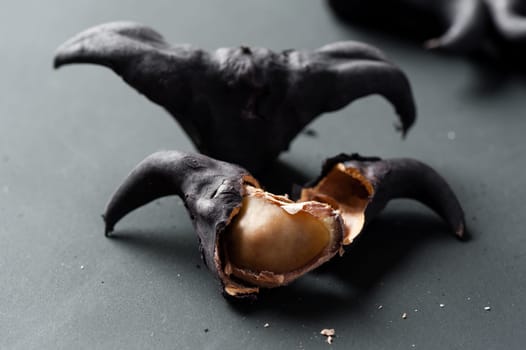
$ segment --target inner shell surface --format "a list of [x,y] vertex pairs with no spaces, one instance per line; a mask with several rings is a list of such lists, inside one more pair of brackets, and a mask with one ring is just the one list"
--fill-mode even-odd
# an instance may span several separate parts
[[374,192],[373,186],[358,170],[351,167],[347,167],[342,163],[337,163],[330,171],[315,187],[303,189],[301,195],[301,201],[313,200],[326,203],[339,210],[344,221],[345,233],[343,242],[344,246],[349,244],[361,233],[365,220],[365,210]]

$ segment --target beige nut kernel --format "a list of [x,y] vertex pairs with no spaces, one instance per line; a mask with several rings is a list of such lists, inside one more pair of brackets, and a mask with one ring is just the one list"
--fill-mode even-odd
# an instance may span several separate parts
[[339,217],[335,211],[327,204],[315,202],[294,203],[286,197],[273,195],[252,187],[247,186],[247,194],[243,200],[241,209],[229,226],[226,241],[225,253],[228,262],[225,272],[257,285],[271,287],[287,283],[329,259],[338,251],[341,240],[342,231]]
[[330,239],[328,231],[324,224],[308,213],[301,210],[291,215],[286,209],[286,203],[281,207],[270,203],[259,197],[245,197],[242,209],[232,228],[229,251],[231,262],[237,266],[255,271],[270,271],[276,273],[285,273],[302,267],[319,254],[327,245]]

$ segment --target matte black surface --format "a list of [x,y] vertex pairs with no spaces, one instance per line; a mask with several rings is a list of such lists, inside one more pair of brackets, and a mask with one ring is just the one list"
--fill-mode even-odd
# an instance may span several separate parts
[[[526,160],[526,80],[516,75],[481,67],[463,59],[430,53],[388,36],[353,31],[338,23],[322,1],[91,1],[4,1],[1,13],[0,104],[0,349],[144,349],[246,349],[319,349],[522,349],[525,343],[526,295],[525,170]],[[422,206],[404,202],[388,208],[344,257],[287,287],[264,294],[258,303],[247,307],[228,304],[217,291],[217,284],[200,262],[192,226],[179,198],[167,198],[129,215],[119,226],[117,239],[105,239],[101,214],[108,197],[132,167],[145,156],[160,149],[193,150],[190,141],[167,114],[100,68],[85,66],[56,72],[52,68],[53,51],[60,43],[86,27],[113,20],[132,20],[154,26],[171,42],[188,42],[207,49],[242,44],[274,48],[315,48],[332,41],[354,39],[375,44],[406,71],[412,83],[419,110],[418,120],[405,142],[387,126],[393,109],[380,97],[369,97],[308,126],[313,132],[297,138],[289,151],[281,156],[275,172],[302,180],[317,176],[322,159],[341,152],[357,152],[385,157],[413,157],[429,163],[450,182],[465,210],[471,240],[464,243],[452,238],[443,222]],[[336,338],[330,347],[319,333],[322,328],[336,328]],[[270,187],[287,188],[286,180],[277,180]]]
[[371,95],[381,95],[392,104],[400,120],[398,128],[405,135],[415,120],[415,104],[408,79],[400,69],[387,60],[381,51],[374,47],[354,41],[341,41],[325,45],[313,51],[287,49],[279,53],[265,48],[242,46],[231,48],[220,48],[212,52],[185,45],[171,45],[164,40],[161,34],[148,26],[132,22],[119,21],[96,25],[70,38],[57,49],[53,65],[58,68],[64,65],[84,63],[98,64],[110,68],[131,86],[153,102],[162,106],[174,117],[200,152],[216,159],[238,164],[253,172],[259,172],[277,158],[303,129],[321,114],[341,109],[358,99]]
[[[319,184],[338,163],[342,164],[346,170],[351,169],[360,173],[373,186],[372,194],[368,194],[369,200],[365,212],[365,225],[374,220],[379,213],[383,211],[390,201],[396,199],[410,199],[415,200],[427,206],[449,224],[451,231],[459,237],[463,239],[465,228],[465,214],[456,196],[445,179],[432,168],[420,161],[408,158],[401,158],[383,159],[376,157],[367,157],[357,154],[342,154],[329,158],[324,162],[321,174],[309,187]],[[307,199],[302,195],[302,199]]]

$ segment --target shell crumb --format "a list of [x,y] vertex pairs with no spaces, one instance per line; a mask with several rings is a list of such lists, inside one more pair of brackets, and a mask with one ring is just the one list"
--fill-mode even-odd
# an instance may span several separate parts
[[269,323],[265,323],[263,327],[266,328],[270,327],[270,324]]
[[404,312],[401,317],[403,318],[401,319],[406,319],[407,318],[407,314],[408,313]]
[[484,308],[485,311],[490,311],[491,309],[491,307],[489,306],[487,306],[485,307]]
[[320,331],[320,335],[321,334],[325,336],[334,336],[335,334],[335,329],[324,329]]
[[327,340],[326,340],[328,344],[332,344],[335,334],[335,329],[329,329],[325,328],[327,329],[322,329],[320,332],[320,334],[326,336],[327,338]]

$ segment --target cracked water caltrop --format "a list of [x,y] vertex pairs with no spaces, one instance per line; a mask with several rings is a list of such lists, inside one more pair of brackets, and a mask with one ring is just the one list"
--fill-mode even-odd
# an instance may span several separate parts
[[113,231],[116,223],[133,210],[159,198],[169,195],[178,195],[183,200],[198,236],[203,259],[210,270],[219,278],[224,295],[238,298],[255,296],[261,288],[272,288],[285,285],[343,252],[386,205],[392,198],[411,198],[425,204],[443,218],[458,237],[464,235],[464,215],[457,198],[443,178],[430,167],[416,160],[404,158],[383,160],[378,158],[342,154],[327,160],[319,177],[304,187],[297,201],[263,191],[258,182],[248,171],[236,165],[216,160],[204,155],[174,151],[164,151],[153,154],[136,166],[110,199],[104,215],[107,235]]

